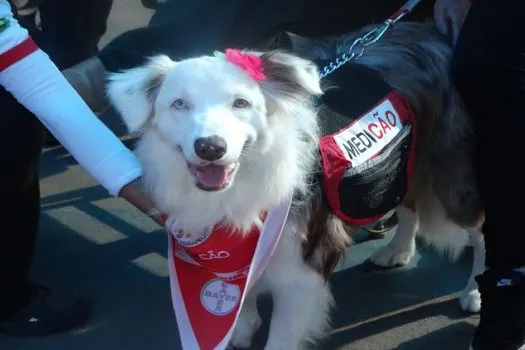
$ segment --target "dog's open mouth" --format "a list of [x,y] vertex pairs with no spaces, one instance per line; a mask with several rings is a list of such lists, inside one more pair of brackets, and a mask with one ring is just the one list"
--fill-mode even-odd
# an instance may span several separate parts
[[197,187],[206,191],[218,191],[229,187],[232,183],[238,166],[237,162],[226,165],[219,165],[213,164],[202,166],[189,163],[188,164],[189,169],[195,179]]

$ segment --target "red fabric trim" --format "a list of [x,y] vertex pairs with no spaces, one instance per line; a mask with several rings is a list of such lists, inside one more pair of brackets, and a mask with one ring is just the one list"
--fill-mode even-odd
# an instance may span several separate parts
[[21,60],[37,50],[38,50],[38,46],[34,42],[31,37],[29,37],[18,45],[12,48],[4,53],[0,55],[0,73],[15,63]]
[[401,118],[406,117],[407,120],[403,120],[404,124],[405,122],[410,121],[412,128],[411,132],[412,140],[408,159],[406,179],[407,179],[407,188],[408,190],[414,171],[414,164],[416,147],[417,127],[415,117],[412,109],[408,102],[400,92],[394,91],[390,93],[390,99],[392,103],[398,112]]
[[338,187],[345,171],[349,167],[351,167],[351,162],[345,158],[340,149],[335,142],[332,135],[327,135],[320,139],[321,160],[322,162],[324,182],[324,191],[328,204],[337,217],[347,222],[352,221],[352,218],[350,218],[343,213],[339,205],[340,201]]
[[398,20],[402,17],[410,13],[409,9],[401,8],[399,10],[395,12],[392,16],[389,17],[390,20]]
[[382,213],[378,215],[373,217],[363,218],[351,218],[347,216],[344,216],[348,219],[344,220],[345,221],[349,224],[355,226],[365,226],[378,221],[387,213]]

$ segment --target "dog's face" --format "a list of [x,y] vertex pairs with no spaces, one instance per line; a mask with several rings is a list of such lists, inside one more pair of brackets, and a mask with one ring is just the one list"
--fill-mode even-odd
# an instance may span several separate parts
[[257,81],[239,67],[220,57],[201,57],[175,62],[164,56],[155,57],[145,66],[114,75],[110,79],[108,95],[121,114],[130,131],[142,130],[146,133],[155,133],[185,160],[188,175],[196,187],[205,191],[223,191],[231,186],[247,154],[263,153],[272,145],[271,115],[279,108],[285,108],[287,99],[300,99],[320,92],[317,70],[312,63],[286,54],[278,53],[261,57],[265,65],[265,81]]
[[257,83],[241,71],[224,60],[207,57],[175,63],[165,77],[157,96],[152,124],[162,138],[174,148],[180,151],[186,160],[190,176],[197,187],[207,191],[218,191],[228,188],[233,183],[239,164],[243,149],[253,147],[259,137],[263,137],[266,130],[266,114],[265,99]]

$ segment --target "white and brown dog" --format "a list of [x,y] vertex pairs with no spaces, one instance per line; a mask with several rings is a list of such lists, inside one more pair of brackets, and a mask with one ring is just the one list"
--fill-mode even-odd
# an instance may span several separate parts
[[[108,91],[110,100],[122,116],[130,131],[142,132],[136,152],[144,167],[144,188],[160,210],[174,216],[184,228],[199,229],[225,221],[246,232],[258,221],[260,215],[290,196],[295,198],[282,238],[265,272],[248,294],[231,343],[237,347],[249,347],[260,322],[256,307],[257,297],[262,293],[271,293],[274,303],[267,349],[299,349],[323,336],[329,325],[329,312],[333,302],[327,277],[350,243],[349,233],[353,230],[333,213],[323,199],[323,187],[311,181],[311,176],[318,171],[320,128],[313,96],[322,94],[318,69],[311,60],[333,56],[347,49],[356,37],[370,29],[366,28],[361,32],[333,40],[333,45],[313,44],[298,56],[278,51],[258,53],[264,69],[265,80],[255,80],[241,68],[220,57],[198,57],[175,62],[165,56],[155,57],[146,65],[110,76]],[[478,230],[483,217],[474,183],[471,164],[472,126],[450,79],[449,71],[452,48],[432,27],[422,24],[400,23],[364,52],[358,63],[374,69],[394,88],[405,96],[414,112],[417,125],[414,172],[409,189],[397,210],[399,225],[393,240],[371,258],[381,267],[407,264],[414,254],[417,233],[441,249],[449,249],[455,258],[470,239],[476,249],[473,276],[483,271],[483,240]],[[461,299],[462,307],[477,312],[480,303],[475,281],[471,278]]]

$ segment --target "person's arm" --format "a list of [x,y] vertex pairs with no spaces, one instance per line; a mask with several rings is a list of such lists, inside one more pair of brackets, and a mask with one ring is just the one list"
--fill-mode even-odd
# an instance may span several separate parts
[[152,211],[152,203],[141,194],[139,186],[132,181],[139,179],[142,173],[141,165],[133,153],[97,118],[67,81],[45,53],[36,46],[29,36],[27,31],[21,27],[13,16],[9,3],[5,0],[0,0],[0,19],[4,25],[0,24],[0,84],[8,91],[23,105],[39,118],[42,122],[86,170],[113,195],[120,195],[145,212]]
[[436,29],[444,35],[448,36],[452,39],[452,43],[455,45],[466,17],[470,9],[471,4],[471,0],[436,0],[434,6],[434,20]]
[[141,188],[141,177],[123,187],[119,195],[144,213],[145,213],[161,226],[165,226],[166,216],[162,213],[156,209],[152,201],[147,197],[142,194]]

